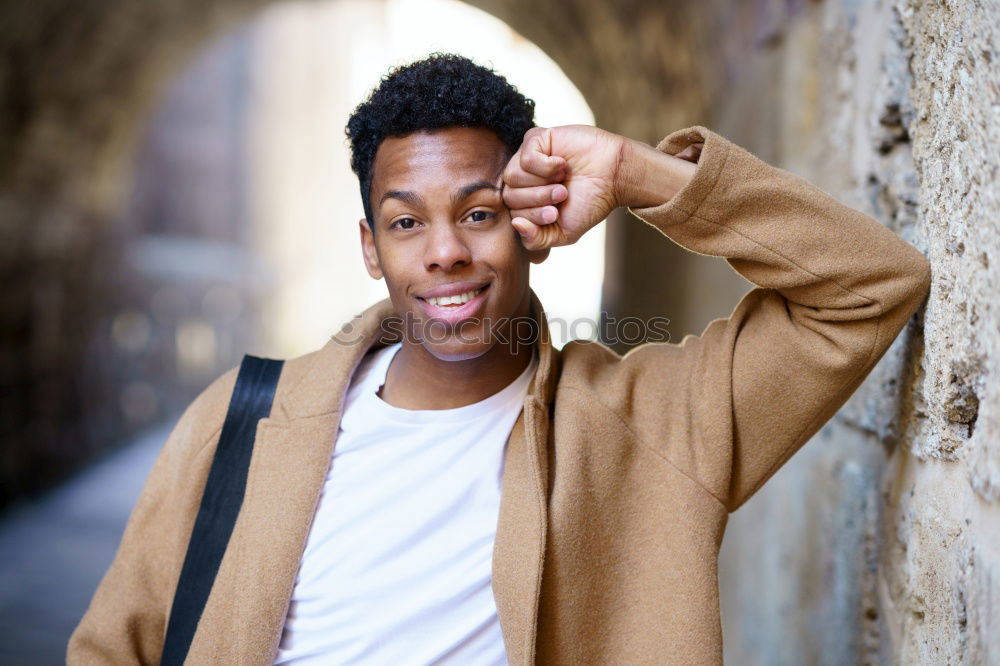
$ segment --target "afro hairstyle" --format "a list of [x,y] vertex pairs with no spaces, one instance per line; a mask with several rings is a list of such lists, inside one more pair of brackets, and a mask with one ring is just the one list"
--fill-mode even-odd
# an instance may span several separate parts
[[373,163],[378,147],[385,138],[402,137],[421,130],[432,130],[455,126],[485,128],[494,131],[513,156],[520,145],[525,133],[534,126],[534,102],[523,95],[501,75],[466,58],[455,54],[434,53],[424,59],[389,70],[365,101],[358,105],[349,119],[346,130],[351,150],[351,166],[358,179],[366,218],[370,227],[375,228],[370,202]]

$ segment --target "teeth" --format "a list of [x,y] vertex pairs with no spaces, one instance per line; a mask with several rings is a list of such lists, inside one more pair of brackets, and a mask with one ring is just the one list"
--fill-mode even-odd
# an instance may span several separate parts
[[444,306],[465,304],[481,292],[482,288],[476,290],[470,291],[459,295],[439,297],[432,297],[425,300],[432,305],[440,307]]

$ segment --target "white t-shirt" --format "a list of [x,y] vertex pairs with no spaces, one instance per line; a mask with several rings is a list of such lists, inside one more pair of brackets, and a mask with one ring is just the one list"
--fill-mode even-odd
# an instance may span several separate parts
[[509,386],[482,401],[458,408],[441,410],[407,410],[391,406],[376,395],[400,343],[366,356],[352,379],[331,464],[301,562],[275,664],[397,666],[437,664],[490,665],[507,663],[491,583],[492,554],[498,515],[505,445],[520,411],[538,358]]

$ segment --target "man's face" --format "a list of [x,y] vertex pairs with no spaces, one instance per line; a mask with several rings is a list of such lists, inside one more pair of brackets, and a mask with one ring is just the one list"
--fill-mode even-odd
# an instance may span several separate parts
[[429,132],[421,131],[399,138],[388,138],[380,144],[373,165],[370,199],[375,231],[370,230],[365,220],[360,221],[363,250],[367,269],[374,278],[384,277],[396,312],[404,320],[413,338],[438,359],[461,360],[478,357],[500,341],[488,331],[505,319],[528,316],[530,301],[528,282],[529,258],[502,202],[500,176],[507,159],[506,148],[494,132],[486,129],[454,127]]

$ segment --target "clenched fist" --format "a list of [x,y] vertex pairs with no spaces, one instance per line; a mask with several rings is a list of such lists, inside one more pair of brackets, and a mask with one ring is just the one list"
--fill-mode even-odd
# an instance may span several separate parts
[[693,176],[701,145],[695,143],[676,156],[668,155],[642,143],[590,126],[572,125],[552,128],[533,128],[526,133],[520,147],[503,170],[503,198],[511,213],[512,222],[527,249],[537,251],[574,243],[586,232],[608,216],[618,206],[643,207],[665,202]]

